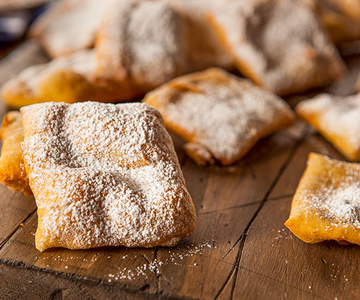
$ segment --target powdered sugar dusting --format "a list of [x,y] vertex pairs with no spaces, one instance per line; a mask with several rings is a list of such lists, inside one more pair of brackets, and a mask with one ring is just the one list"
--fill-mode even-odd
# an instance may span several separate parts
[[104,15],[103,21],[98,33],[99,38],[96,46],[97,58],[97,76],[100,78],[106,78],[123,82],[125,79],[134,84],[141,89],[147,91],[171,79],[184,72],[184,53],[181,38],[181,27],[179,17],[165,2],[130,0],[118,0],[107,11]]
[[322,94],[314,98],[303,101],[296,108],[297,112],[307,118],[307,116],[314,116],[321,131],[326,131],[328,135],[333,136],[345,137],[343,138],[351,145],[354,150],[360,150],[360,94],[344,97],[335,96],[328,94]]
[[198,267],[200,264],[195,262],[190,264],[189,263],[185,264],[184,260],[191,258],[197,255],[202,256],[202,253],[205,248],[217,248],[212,243],[208,241],[204,241],[197,245],[191,244],[184,247],[186,248],[179,252],[175,252],[169,249],[169,254],[165,253],[162,255],[167,258],[161,260],[156,258],[151,261],[135,267],[135,268],[120,267],[108,275],[109,279],[108,280],[109,282],[122,280],[126,279],[132,281],[137,279],[139,277],[144,275],[147,280],[149,272],[153,273],[157,275],[162,274],[161,270],[162,266],[171,265],[184,266],[190,268]]
[[326,161],[324,163],[328,164],[320,176],[317,180],[317,184],[321,183],[321,188],[313,189],[310,191],[306,189],[300,191],[298,196],[304,199],[303,205],[312,209],[314,209],[324,217],[330,220],[334,226],[353,226],[360,229],[360,166],[353,164],[332,160],[326,157],[325,156]]
[[195,142],[200,144],[210,151],[215,158],[230,163],[246,153],[255,143],[259,139],[291,123],[293,119],[293,114],[287,104],[270,92],[255,87],[250,81],[234,77],[219,69],[211,69],[201,73],[196,73],[175,79],[171,83],[148,94],[144,101],[158,108],[163,115],[166,123],[171,128],[178,128],[177,132],[190,142]]
[[39,223],[36,238],[37,248],[41,250],[51,247],[85,248],[116,245],[135,246],[175,245],[180,238],[191,233],[194,228],[195,213],[191,199],[185,187],[183,177],[169,136],[163,126],[160,114],[152,108],[143,104],[132,104],[114,105],[87,102],[70,105],[61,103],[51,103],[29,106],[22,109],[25,131],[24,158],[31,186],[37,202],[39,218]]
[[226,69],[230,69],[234,67],[233,59],[231,57],[219,41],[214,30],[209,25],[206,18],[209,11],[214,9],[216,0],[183,0],[179,1],[169,0],[166,2],[180,15],[186,38],[183,42],[187,49],[187,59],[188,61],[187,72],[192,72],[206,69],[206,68],[218,66]]
[[335,226],[340,224],[345,225],[351,225],[360,228],[360,183],[358,182],[349,185],[345,183],[336,188],[329,188],[321,191],[321,194],[319,193],[309,196],[307,196],[307,201],[311,203],[311,207],[314,207],[328,219],[329,219],[333,222]]
[[276,0],[268,1],[264,0],[246,1],[229,0],[217,2],[218,6],[212,15],[216,28],[223,34],[222,38],[226,40],[230,50],[233,54],[239,70],[258,83],[281,95],[305,90],[311,87],[324,85],[340,76],[344,69],[344,66],[334,47],[330,42],[315,17],[301,1],[283,0]]

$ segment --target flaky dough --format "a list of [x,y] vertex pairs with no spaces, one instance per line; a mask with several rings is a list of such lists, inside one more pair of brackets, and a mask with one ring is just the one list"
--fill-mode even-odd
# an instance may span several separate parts
[[360,217],[359,213],[360,209],[359,205],[360,193],[360,164],[348,163],[334,160],[320,154],[310,153],[305,171],[298,186],[292,202],[290,215],[285,224],[296,236],[305,242],[310,243],[315,243],[327,240],[336,240],[342,243],[345,241],[349,243],[360,244]]
[[36,234],[36,247],[41,251],[53,247],[63,247],[73,249],[81,249],[106,246],[149,247],[160,246],[174,246],[181,238],[190,234],[195,228],[195,210],[184,180],[171,139],[164,126],[160,113],[146,104],[123,104],[115,105],[90,102],[76,104],[54,103],[47,103],[28,106],[21,109],[24,128],[24,158],[26,170],[38,209],[38,226]]
[[218,8],[209,14],[209,20],[224,45],[232,55],[239,70],[258,85],[265,87],[279,95],[289,94],[306,90],[314,87],[323,86],[337,79],[343,74],[345,67],[335,48],[328,39],[321,26],[311,11],[304,5],[298,1],[288,0],[255,0],[249,1],[226,0],[217,2]]
[[55,59],[45,64],[31,66],[22,71],[16,76],[5,83],[1,90],[1,95],[2,101],[12,108],[18,108],[32,104],[52,101],[72,103],[86,101],[90,100],[102,102],[123,102],[139,95],[138,91],[134,90],[126,84],[106,82],[99,83],[94,79],[95,59],[95,54],[93,50],[82,50],[75,53]]
[[177,78],[148,93],[142,101],[155,107],[162,113],[166,126],[185,139],[187,143],[184,147],[188,155],[201,165],[217,161],[224,165],[230,165],[245,155],[259,139],[292,124],[294,120],[294,114],[285,102],[277,96],[266,90],[257,87],[248,80],[234,76],[220,68],[212,68],[205,71],[194,73]]
[[328,94],[321,94],[313,98],[303,101],[298,104],[296,108],[296,112],[299,117],[304,120],[316,129],[343,154],[347,158],[354,161],[360,161],[360,94],[345,97]]

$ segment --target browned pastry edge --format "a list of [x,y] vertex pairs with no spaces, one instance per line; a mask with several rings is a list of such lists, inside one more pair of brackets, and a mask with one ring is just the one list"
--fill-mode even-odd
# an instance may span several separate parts
[[22,153],[21,144],[24,139],[21,114],[15,110],[6,114],[3,120],[0,131],[0,137],[3,143],[0,159],[0,182],[7,186],[9,189],[22,192],[26,195],[32,195],[32,192],[30,188],[28,178],[25,169]]

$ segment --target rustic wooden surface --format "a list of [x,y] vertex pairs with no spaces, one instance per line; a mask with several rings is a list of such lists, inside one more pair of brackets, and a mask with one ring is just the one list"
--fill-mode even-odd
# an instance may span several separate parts
[[[334,148],[312,129],[299,121],[293,127],[260,141],[248,155],[234,166],[226,167],[199,167],[186,157],[181,148],[182,141],[174,136],[174,141],[189,190],[194,200],[198,218],[197,227],[193,235],[182,240],[175,248],[129,249],[122,247],[112,247],[80,251],[52,249],[40,254],[34,247],[34,233],[38,224],[34,199],[0,186],[0,299],[142,299],[146,298],[223,299],[349,299],[360,298],[360,274],[357,270],[360,262],[360,248],[356,246],[341,246],[331,241],[313,245],[304,243],[292,235],[283,225],[289,214],[291,199],[304,168],[308,153],[312,151],[325,154],[335,158],[344,159]],[[32,64],[46,62],[47,58],[35,42],[27,41],[0,61],[0,85],[27,66]],[[360,70],[360,59],[354,58],[348,60],[351,69],[346,79],[327,88],[333,93],[345,95],[353,92],[353,85]],[[289,103],[293,105],[307,95],[288,98]],[[0,105],[0,117],[8,110]]]

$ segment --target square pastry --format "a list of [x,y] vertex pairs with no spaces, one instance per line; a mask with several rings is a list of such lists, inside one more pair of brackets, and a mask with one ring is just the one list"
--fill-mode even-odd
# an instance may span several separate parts
[[38,226],[36,234],[36,247],[41,251],[51,247],[63,247],[71,249],[82,249],[105,246],[149,247],[160,246],[174,246],[183,237],[187,236],[194,230],[196,219],[195,212],[191,197],[186,188],[185,183],[171,139],[164,126],[160,113],[146,104],[124,104],[116,105],[91,102],[72,104],[58,103],[54,102],[23,107],[21,111],[23,119],[24,135],[23,151],[26,170],[38,209]]
[[159,110],[162,114],[167,127],[182,137],[188,143],[184,146],[188,155],[200,165],[217,161],[223,165],[230,165],[245,155],[255,144],[261,138],[271,134],[292,124],[294,120],[294,114],[288,105],[280,98],[269,91],[257,87],[248,80],[234,76],[221,69],[213,68],[205,71],[186,75],[175,79],[148,93],[143,101]]
[[232,55],[239,70],[259,85],[265,87],[279,95],[289,94],[306,90],[313,87],[323,86],[340,77],[345,69],[344,64],[333,45],[329,40],[315,16],[301,1],[285,0],[255,0],[249,1],[225,0],[217,1],[218,7],[209,14],[209,21],[218,34],[223,44]]
[[335,240],[341,243],[349,243],[360,244],[360,164],[350,163],[343,162],[331,159],[323,155],[311,153],[308,158],[307,167],[302,177],[298,186],[292,202],[290,215],[285,224],[296,236],[305,242],[311,243],[315,243],[327,240]]
[[111,80],[122,83],[126,81],[128,85],[134,85],[140,91],[146,92],[185,72],[186,66],[185,46],[182,41],[183,31],[180,15],[165,2],[157,1],[129,0],[115,0],[104,13],[97,35],[95,48],[96,56],[96,77],[100,80]]
[[354,161],[360,160],[360,94],[344,97],[336,96],[328,94],[322,94],[311,99],[303,101],[297,105],[296,110],[297,115],[316,129],[330,142],[347,158]]

